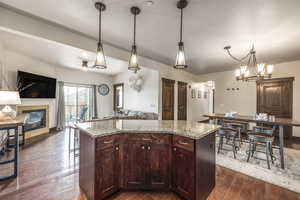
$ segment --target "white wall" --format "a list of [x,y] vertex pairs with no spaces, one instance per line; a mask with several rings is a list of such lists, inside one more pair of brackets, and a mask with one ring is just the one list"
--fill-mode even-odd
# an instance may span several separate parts
[[[124,109],[128,109],[147,112],[151,112],[158,113],[159,103],[159,73],[158,71],[142,67],[140,71],[135,75],[133,72],[127,70],[124,72],[114,76],[114,84],[120,83],[124,83]],[[129,80],[131,76],[137,76],[137,75],[143,77],[144,84],[140,92],[133,90],[130,86]]]
[[[218,113],[222,113],[232,111],[236,111],[240,114],[247,115],[253,115],[256,111],[256,83],[254,82],[247,83],[235,81],[234,71],[227,71],[225,72],[207,74],[199,76],[198,81],[206,81],[211,80],[215,81],[215,111]],[[293,118],[300,121],[300,61],[299,59],[298,61],[281,63],[275,65],[273,78],[291,77],[295,77],[295,80],[293,84]],[[300,136],[300,128],[294,128],[294,136]],[[228,88],[239,88],[239,90],[229,91],[225,90]]]
[[[64,68],[63,67],[55,66],[45,63],[31,57],[7,50],[5,52],[5,70],[8,77],[9,85],[15,87],[16,83],[16,72],[19,70],[40,75],[48,76],[55,78],[59,81],[88,84],[96,84],[98,85],[104,83],[108,84],[112,90],[112,76],[104,75],[99,73],[91,72],[84,72],[80,70]],[[22,99],[22,105],[49,105],[50,119],[50,126],[51,128],[56,126],[56,99]],[[98,104],[98,109],[99,117],[107,116],[112,114],[112,91],[106,96],[100,96],[97,92]]]
[[[190,86],[191,86],[188,90],[188,100],[189,116],[189,120],[196,121],[203,119],[203,115],[205,114],[212,113],[212,109],[210,108],[210,104],[212,101],[212,94],[211,96],[212,91],[211,89],[207,87],[205,82],[201,82],[203,83],[191,83]],[[191,95],[193,88],[196,92],[196,94],[195,98],[192,98]],[[201,91],[201,98],[198,97],[198,91]],[[207,98],[204,98],[204,92],[207,92]]]

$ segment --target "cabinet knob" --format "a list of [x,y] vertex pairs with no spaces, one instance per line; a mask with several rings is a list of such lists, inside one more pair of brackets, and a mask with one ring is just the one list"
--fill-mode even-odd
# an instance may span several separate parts
[[144,150],[146,148],[143,146],[140,147]]
[[176,151],[178,149],[175,148],[172,150]]
[[119,147],[114,148],[116,149],[117,152],[119,149]]
[[149,152],[151,149],[151,147],[149,145],[148,148]]

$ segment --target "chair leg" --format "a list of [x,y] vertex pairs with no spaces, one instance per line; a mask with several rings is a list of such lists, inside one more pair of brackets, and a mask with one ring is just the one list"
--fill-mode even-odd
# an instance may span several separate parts
[[249,162],[250,157],[252,150],[252,142],[250,139],[249,144],[248,153],[247,162]]
[[71,128],[69,126],[69,155],[71,151]]
[[269,151],[271,159],[272,164],[274,164],[273,151],[272,147],[272,143],[268,143],[269,145]]
[[254,155],[255,150],[256,152],[256,143],[254,141],[253,143],[252,146],[253,144],[252,148],[252,152],[251,157],[255,156]]
[[266,148],[266,155],[267,161],[268,169],[270,169],[269,154],[269,143],[267,143]]
[[219,153],[222,148],[223,138],[223,136],[220,136],[219,142],[218,149],[217,153]]
[[232,145],[234,157],[236,160],[236,149],[235,138],[237,137],[233,137],[233,144]]

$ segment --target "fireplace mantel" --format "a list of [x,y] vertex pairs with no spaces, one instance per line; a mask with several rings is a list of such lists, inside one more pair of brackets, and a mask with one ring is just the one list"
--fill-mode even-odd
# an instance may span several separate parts
[[20,105],[22,106],[17,106],[17,113],[20,114],[27,113],[31,111],[33,112],[38,111],[45,111],[45,121],[42,127],[31,130],[26,131],[25,135],[25,139],[31,138],[36,136],[49,133],[49,105],[38,105],[24,106]]

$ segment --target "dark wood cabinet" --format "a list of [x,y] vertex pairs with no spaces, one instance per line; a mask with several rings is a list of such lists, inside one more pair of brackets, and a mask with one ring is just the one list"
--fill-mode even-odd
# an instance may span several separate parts
[[148,178],[147,182],[149,183],[149,187],[152,189],[165,189],[169,188],[170,176],[169,172],[170,168],[170,146],[167,144],[152,144],[147,147],[148,152],[147,154],[148,158],[147,160],[149,167]]
[[145,187],[146,181],[146,168],[145,170],[146,162],[146,150],[145,145],[137,142],[132,141],[126,144],[124,144],[124,172],[125,188],[132,189],[136,189]]
[[163,133],[161,134],[139,134],[131,133],[95,138],[90,137],[89,135],[81,131],[80,138],[80,166],[79,171],[80,187],[86,195],[88,200],[102,200],[119,190],[126,189],[130,189],[162,190],[167,191],[171,189],[178,194],[188,200],[205,200],[215,185],[215,150],[214,146],[216,134],[212,133],[202,138],[195,140],[185,137]]
[[177,147],[173,147],[172,160],[172,187],[173,191],[174,191],[183,197],[187,199],[194,199],[195,185],[195,176],[194,172],[195,166],[195,161],[194,154],[192,151],[188,151],[182,148]]
[[157,141],[163,144],[156,144],[155,139],[149,134],[150,137],[130,136],[129,141],[125,141],[124,148],[124,160],[125,182],[125,187],[128,189],[167,189],[169,186],[169,181],[170,177],[169,173],[170,163],[170,148],[169,144],[164,144],[162,140]]
[[[285,118],[292,119],[293,115],[293,84],[294,78],[293,77],[289,78],[282,78],[262,80],[257,82],[257,113],[267,113],[275,116],[279,118]],[[284,137],[289,138],[292,136],[292,127],[288,126],[284,126]],[[276,136],[280,130],[277,130]]]
[[95,175],[95,195],[97,199],[100,199],[108,196],[112,194],[118,190],[119,188],[119,173],[120,169],[119,168],[120,164],[119,155],[119,147],[118,145],[114,145],[102,150],[99,150],[96,154]]

